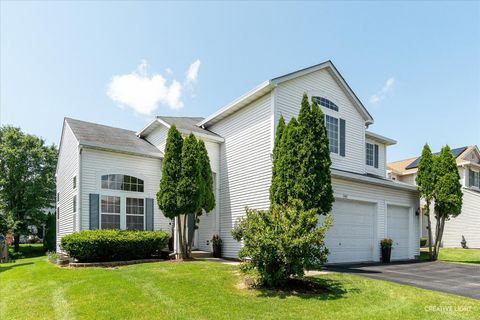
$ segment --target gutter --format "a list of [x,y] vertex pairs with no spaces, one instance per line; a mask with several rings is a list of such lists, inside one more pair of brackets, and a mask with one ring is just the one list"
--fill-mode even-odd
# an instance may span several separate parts
[[362,174],[345,171],[340,170],[336,169],[331,169],[331,173],[332,177],[337,178],[345,179],[353,181],[363,182],[375,185],[397,189],[409,191],[413,191],[418,192],[418,187],[413,185],[408,184],[391,180],[366,176]]
[[109,145],[97,143],[87,142],[83,141],[79,141],[79,145],[93,149],[105,151],[109,151],[114,152],[127,154],[139,156],[152,158],[163,159],[164,155],[160,151],[158,152],[150,152],[142,153],[133,151],[127,148],[117,146],[113,147]]

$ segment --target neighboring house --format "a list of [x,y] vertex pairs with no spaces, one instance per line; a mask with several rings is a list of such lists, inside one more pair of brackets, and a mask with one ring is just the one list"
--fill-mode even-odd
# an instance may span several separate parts
[[386,149],[396,141],[365,130],[374,122],[372,117],[331,62],[327,61],[265,82],[206,118],[182,117],[157,117],[137,133],[131,131],[65,118],[57,174],[57,183],[59,195],[58,212],[59,237],[74,231],[96,228],[130,228],[171,230],[170,221],[163,216],[156,203],[155,195],[159,187],[162,160],[168,129],[173,123],[185,135],[191,132],[205,141],[214,175],[217,208],[202,217],[195,240],[196,248],[211,251],[210,240],[214,234],[219,234],[223,240],[223,256],[236,258],[241,244],[232,238],[231,229],[245,213],[245,207],[266,210],[269,206],[269,189],[271,181],[272,155],[276,127],[279,117],[283,115],[286,121],[298,114],[303,93],[317,100],[323,110],[329,139],[332,162],[331,170],[335,201],[333,209],[334,223],[327,234],[326,245],[330,250],[329,263],[372,261],[379,261],[380,252],[379,241],[387,236],[394,240],[393,259],[411,259],[419,254],[420,225],[418,216],[419,200],[417,187],[386,179]]
[[[455,218],[446,221],[442,243],[443,247],[461,247],[462,235],[467,242],[467,246],[474,248],[480,248],[480,152],[476,145],[463,147],[451,150],[455,158],[459,172],[463,195],[463,201],[461,214]],[[416,185],[416,176],[419,157],[393,162],[387,165],[389,179],[408,183],[412,185]],[[427,217],[422,214],[422,237],[428,237],[427,224]],[[435,236],[435,227],[436,220],[433,214],[433,204],[431,210],[433,236]]]

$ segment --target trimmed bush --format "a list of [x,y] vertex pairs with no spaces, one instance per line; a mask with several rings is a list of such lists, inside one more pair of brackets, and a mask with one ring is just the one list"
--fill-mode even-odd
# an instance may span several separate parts
[[144,259],[149,258],[155,255],[159,255],[160,251],[166,247],[170,236],[167,232],[159,231],[142,231],[120,230],[85,230],[64,236],[61,241],[61,248],[73,258],[81,262],[95,262],[118,261]]

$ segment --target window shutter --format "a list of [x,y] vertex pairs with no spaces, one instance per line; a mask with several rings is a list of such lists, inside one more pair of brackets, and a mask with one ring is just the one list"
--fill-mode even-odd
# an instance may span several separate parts
[[90,230],[99,229],[99,194],[89,194],[89,220],[90,220],[89,224]]
[[344,119],[340,119],[340,148],[339,152],[340,156],[345,156],[345,132],[346,122]]
[[146,223],[145,226],[145,230],[149,231],[153,231],[154,229],[154,199],[150,198],[146,198],[146,214],[145,219]]
[[379,167],[379,147],[376,143],[374,146],[374,167],[377,168]]

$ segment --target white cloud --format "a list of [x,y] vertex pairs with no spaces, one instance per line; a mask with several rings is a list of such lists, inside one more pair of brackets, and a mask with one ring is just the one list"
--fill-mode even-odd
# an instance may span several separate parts
[[[112,80],[108,85],[107,94],[112,100],[124,106],[130,107],[140,114],[149,115],[162,104],[172,109],[181,109],[183,106],[182,98],[183,86],[180,81],[174,80],[168,84],[166,79],[160,74],[156,74],[148,75],[148,61],[142,60],[136,71],[128,74],[118,75],[113,76]],[[197,60],[191,64],[188,70],[185,84],[190,86],[197,79],[200,62],[201,61]],[[171,74],[171,69],[167,68],[167,74]]]
[[370,103],[374,104],[378,104],[379,103],[386,98],[387,94],[392,91],[395,84],[395,79],[391,76],[386,82],[385,84],[379,92],[375,94],[370,97]]
[[191,85],[191,84],[196,82],[197,80],[199,68],[201,63],[199,59],[196,60],[196,61],[191,64],[187,72],[186,76],[186,80],[185,84],[187,85]]

